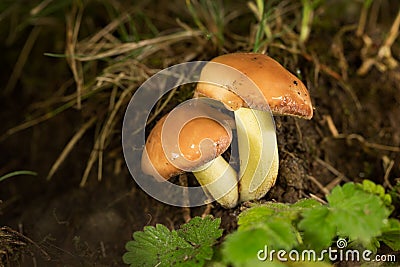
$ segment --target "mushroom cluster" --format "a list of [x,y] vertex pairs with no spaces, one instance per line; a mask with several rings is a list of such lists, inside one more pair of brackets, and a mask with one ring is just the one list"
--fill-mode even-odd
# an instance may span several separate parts
[[[228,129],[209,118],[198,118],[186,123],[179,134],[179,148],[177,154],[181,158],[193,161],[201,153],[203,159],[195,166],[190,169],[207,192],[223,206],[229,208],[234,207],[238,201],[246,201],[262,198],[275,183],[278,173],[279,159],[274,122],[271,113],[275,115],[289,115],[311,120],[313,113],[312,103],[307,89],[301,80],[287,70],[276,61],[264,54],[250,53],[234,53],[220,56],[213,59],[205,65],[201,72],[200,82],[196,86],[194,97],[205,97],[220,101],[230,110],[234,113],[237,134],[240,163],[240,169],[238,174],[220,155],[230,146],[232,136]],[[147,140],[142,159],[142,169],[147,174],[166,179],[181,172],[171,162],[162,151],[161,130],[165,117],[159,121],[150,134]],[[206,139],[211,141],[212,153],[205,151],[199,152],[199,143]]]
[[204,190],[220,203],[223,207],[230,208],[235,207],[238,201],[237,178],[236,171],[225,160],[221,155],[228,149],[232,141],[231,120],[229,116],[219,113],[217,109],[207,106],[203,102],[197,101],[193,101],[187,105],[179,106],[171,112],[160,119],[150,133],[147,139],[145,148],[143,152],[141,166],[143,172],[161,181],[167,180],[186,171],[192,172]]

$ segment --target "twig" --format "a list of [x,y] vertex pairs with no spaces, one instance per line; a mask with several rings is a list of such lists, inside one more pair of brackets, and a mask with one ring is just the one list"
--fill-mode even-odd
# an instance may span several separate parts
[[381,58],[387,57],[391,57],[391,54],[390,49],[394,42],[397,38],[399,34],[400,22],[400,9],[397,14],[396,18],[391,27],[389,34],[385,40],[384,44],[383,45],[379,50],[378,55]]
[[[81,63],[76,61],[75,54],[75,49],[77,42],[80,25],[82,20],[83,12],[83,7],[81,6],[77,7],[76,5],[73,5],[73,9],[70,14],[67,15],[66,20],[67,29],[66,30],[66,59],[68,63],[73,74],[73,76],[77,86],[77,108],[80,109],[81,107],[81,95],[83,87],[83,72]],[[73,25],[72,18],[75,18],[75,24]]]
[[38,14],[50,4],[53,0],[44,0],[32,9],[30,11],[30,15],[32,16],[36,16]]
[[363,62],[357,71],[357,75],[365,75],[370,69],[373,66],[377,67],[378,70],[382,72],[386,71],[388,69],[395,69],[398,65],[397,59],[393,58],[391,51],[391,47],[397,38],[399,33],[400,23],[400,9],[392,25],[388,35],[383,44],[379,49],[377,55],[373,56],[368,56],[370,48],[373,47],[373,43],[370,37],[363,35],[364,47],[362,50]]
[[329,193],[329,190],[325,187],[314,177],[310,175],[306,175],[307,178],[312,182],[326,195],[330,194]]
[[339,66],[341,70],[341,74],[344,81],[348,81],[348,69],[349,65],[347,61],[346,57],[344,53],[344,47],[343,42],[344,36],[347,32],[354,31],[354,29],[358,26],[354,25],[348,25],[344,26],[335,34],[332,45],[331,44],[333,54],[338,60],[338,66]]
[[331,165],[325,161],[319,158],[316,158],[316,162],[323,166],[331,172],[336,175],[338,176],[342,175],[343,177],[344,175]]
[[328,203],[319,197],[311,193],[310,194],[309,193],[310,197],[316,200],[322,204],[326,205]]
[[204,218],[210,214],[211,210],[213,207],[212,203],[208,203],[207,205],[206,203],[206,207],[204,211],[203,212],[201,217]]
[[349,140],[355,139],[357,140],[365,146],[369,148],[380,150],[395,152],[400,152],[400,147],[384,145],[381,144],[373,143],[366,141],[365,138],[360,135],[356,134],[344,135],[346,134],[340,134],[334,138],[340,139],[344,139]]
[[367,20],[368,11],[371,5],[372,1],[364,1],[363,8],[362,8],[356,32],[356,36],[360,37],[361,36],[363,35],[365,28],[365,27]]
[[102,256],[104,259],[106,256],[106,251],[105,246],[103,241],[100,241],[100,244]]
[[[318,63],[312,55],[302,52],[299,51],[295,54],[300,54],[307,60],[314,63],[314,64],[318,64],[319,68],[324,72],[335,79],[339,81],[343,79],[342,78],[340,75],[340,74],[333,70],[331,68],[324,64]],[[292,52],[292,50],[288,50],[291,52]]]
[[330,191],[343,180],[343,176],[339,176],[337,177],[330,182],[330,183],[325,186],[325,188],[329,191]]
[[[109,135],[113,128],[116,122],[115,119],[117,113],[121,107],[123,102],[124,102],[126,97],[130,95],[131,91],[135,89],[132,85],[131,87],[123,91],[120,96],[119,99],[115,105],[100,133],[100,136],[96,140],[94,146],[92,150],[82,178],[80,184],[81,187],[85,186],[87,179],[92,168],[97,159],[102,161],[102,157],[106,139]],[[101,169],[98,172],[98,180],[101,180],[102,176]],[[99,162],[100,167],[103,162]]]
[[76,144],[81,138],[84,134],[95,122],[97,118],[95,116],[83,125],[80,129],[71,139],[65,147],[55,162],[52,166],[47,177],[47,180],[50,180],[59,167],[71,151]]
[[92,44],[94,44],[100,41],[101,39],[102,38],[107,35],[111,32],[113,31],[122,24],[127,22],[130,18],[131,20],[131,14],[128,12],[124,14],[122,14],[116,19],[109,23],[108,25],[101,29],[87,41],[83,41],[83,43]]
[[328,169],[328,170],[334,174],[339,177],[341,177],[341,179],[347,182],[350,181],[346,176],[331,165],[325,161],[319,158],[316,158],[316,162]]
[[33,47],[33,46],[37,39],[41,30],[41,26],[35,26],[30,33],[23,47],[15,65],[12,72],[7,84],[4,90],[6,94],[12,92],[16,85],[19,78],[20,78],[23,68],[25,65],[28,59],[30,53]]
[[390,188],[392,191],[393,187],[390,182],[389,180],[389,176],[392,169],[394,165],[394,160],[390,160],[390,161],[386,169],[384,177],[384,184],[389,188]]
[[339,133],[333,121],[331,116],[329,115],[324,115],[323,118],[326,122],[331,133],[333,137],[337,137],[339,134]]

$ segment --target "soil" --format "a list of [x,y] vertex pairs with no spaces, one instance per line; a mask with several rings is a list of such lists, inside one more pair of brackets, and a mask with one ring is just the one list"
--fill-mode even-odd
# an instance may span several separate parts
[[[1,139],[0,175],[16,170],[26,169],[38,172],[37,176],[16,176],[0,182],[0,256],[0,263],[11,266],[121,266],[125,243],[130,240],[133,232],[140,230],[147,225],[164,224],[171,229],[178,228],[185,220],[185,209],[166,205],[150,197],[139,188],[132,179],[124,162],[120,142],[120,132],[116,133],[105,155],[102,181],[97,181],[97,172],[93,170],[85,187],[78,187],[93,144],[96,129],[89,130],[79,142],[50,181],[45,180],[50,168],[70,138],[80,127],[90,111],[99,112],[95,106],[84,110],[70,109],[44,122]],[[351,33],[345,33],[343,48],[349,65],[346,70],[348,77],[344,86],[306,55],[299,55],[297,63],[289,59],[286,65],[293,73],[299,65],[303,79],[309,89],[315,109],[315,116],[309,121],[291,117],[275,117],[276,123],[280,161],[280,169],[277,183],[261,201],[272,201],[292,203],[302,198],[324,199],[325,191],[348,180],[357,182],[367,179],[388,186],[400,178],[400,154],[397,150],[400,146],[400,67],[382,72],[373,66],[365,76],[356,75],[356,71],[362,62],[360,51],[363,46],[362,40]],[[59,44],[39,39],[30,55],[30,61],[24,68],[24,74],[13,90],[1,94],[0,134],[28,119],[38,111],[31,105],[52,97],[52,89],[58,88],[71,77],[69,69],[64,61],[43,56],[43,52],[54,51]],[[191,216],[200,216],[206,212],[222,219],[222,228],[228,233],[235,229],[237,214],[248,205],[243,203],[234,209],[227,210],[214,203],[209,211],[204,207],[190,209]],[[8,51],[1,55],[4,71],[0,75],[1,87],[5,87],[17,56],[24,43],[23,38],[12,47],[5,44],[0,44],[1,51]],[[341,72],[337,62],[324,61],[323,52],[331,49],[331,42],[323,41],[326,34],[317,32],[309,42],[320,43],[313,51],[320,56],[322,62],[337,73]],[[392,53],[399,60],[400,44],[398,39],[392,47]],[[388,160],[394,163],[390,171],[385,164]],[[344,25],[335,26],[336,31]],[[382,42],[377,40],[376,47]]]

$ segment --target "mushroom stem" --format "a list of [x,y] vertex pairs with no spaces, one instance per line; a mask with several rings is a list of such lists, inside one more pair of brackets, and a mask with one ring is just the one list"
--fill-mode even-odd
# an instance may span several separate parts
[[238,201],[238,197],[237,174],[235,170],[228,164],[222,156],[219,156],[200,170],[194,170],[193,173],[200,184],[214,199],[224,207],[229,208],[235,207]]
[[238,140],[238,145],[240,160],[239,185],[240,197],[240,201],[245,201],[258,199],[264,196],[274,184],[278,174],[279,160],[275,129],[273,119],[270,112],[255,110],[247,108],[240,108],[234,112],[235,116]]

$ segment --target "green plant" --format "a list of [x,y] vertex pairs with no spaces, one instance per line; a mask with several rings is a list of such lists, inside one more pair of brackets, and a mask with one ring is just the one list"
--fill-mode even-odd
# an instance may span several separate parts
[[[227,235],[221,246],[213,258],[213,247],[223,231],[219,229],[220,219],[202,218],[196,217],[176,231],[169,231],[165,226],[159,225],[155,227],[147,226],[143,232],[133,233],[134,241],[129,241],[126,246],[129,252],[124,255],[124,262],[133,266],[204,266],[262,266],[330,266],[330,257],[326,254],[320,253],[329,248],[367,250],[376,253],[381,241],[395,251],[400,250],[400,221],[389,217],[393,208],[390,195],[385,193],[383,187],[370,181],[366,180],[361,184],[351,182],[334,188],[326,198],[328,203],[322,204],[314,199],[303,199],[293,204],[287,204],[270,202],[262,204],[255,204],[240,214],[238,220],[238,229],[232,233]],[[266,247],[268,252],[275,251],[275,258],[279,249],[288,252],[294,250],[300,253],[312,251],[316,253],[314,259],[311,253],[305,261],[295,262],[266,261],[258,259],[259,254],[267,254]],[[344,246],[340,247],[338,241],[344,242]]]
[[194,23],[199,30],[204,33],[207,38],[212,40],[212,43],[218,47],[222,47],[224,43],[224,37],[225,17],[224,4],[220,1],[190,0],[186,0],[186,5]]
[[[256,0],[255,3],[251,2],[248,2],[248,5],[255,15],[258,21],[258,25],[257,30],[255,36],[253,51],[254,52],[259,52],[261,48],[261,47],[266,41],[270,41],[272,38],[272,33],[271,28],[270,28],[268,19],[271,14],[272,10],[271,5],[269,0],[267,3],[267,7],[265,7],[265,5],[264,1],[258,0]],[[267,40],[264,40],[264,36],[265,38]]]
[[398,179],[396,185],[392,187],[392,188],[389,192],[389,194],[391,198],[393,204],[398,207],[399,205],[400,207],[400,179]]
[[365,180],[362,184],[348,183],[343,186],[336,186],[326,198],[328,203],[324,205],[313,199],[301,200],[294,204],[270,203],[254,206],[240,214],[238,222],[239,226],[237,231],[227,236],[222,248],[224,260],[234,266],[254,266],[257,252],[267,246],[269,251],[274,250],[294,250],[298,251],[311,250],[319,252],[332,246],[334,240],[343,239],[350,248],[368,249],[375,253],[380,245],[379,241],[383,242],[394,250],[398,250],[400,245],[399,233],[400,234],[399,221],[394,219],[388,219],[392,209],[390,195],[384,193],[381,186]]
[[289,14],[292,9],[297,9],[296,4],[292,5],[288,2],[276,0],[269,1],[257,0],[247,2],[248,7],[252,12],[256,20],[254,27],[254,34],[250,35],[252,39],[250,42],[252,45],[252,52],[257,52],[262,53],[268,50],[270,53],[269,46],[275,46],[284,43],[284,39],[290,40],[288,33],[293,30],[295,23],[287,23],[282,27],[281,19],[285,16]]
[[209,216],[204,218],[196,217],[189,222],[181,226],[179,230],[170,230],[163,225],[158,224],[154,227],[150,226],[145,227],[143,232],[135,232],[133,235],[134,240],[127,242],[126,247],[128,251],[123,256],[123,262],[132,266],[160,266],[203,266],[206,260],[210,260],[214,254],[213,246],[217,239],[221,237],[223,230],[219,229],[220,223],[220,219],[213,219]]
[[300,32],[300,36],[299,38],[300,42],[304,44],[308,39],[310,35],[311,31],[314,14],[314,12],[318,6],[320,6],[323,2],[323,0],[302,0],[303,9],[302,10],[302,16]]
[[20,171],[16,171],[8,173],[0,177],[0,182],[1,182],[9,178],[20,175],[29,175],[36,176],[37,174],[36,172],[30,171],[22,170]]

